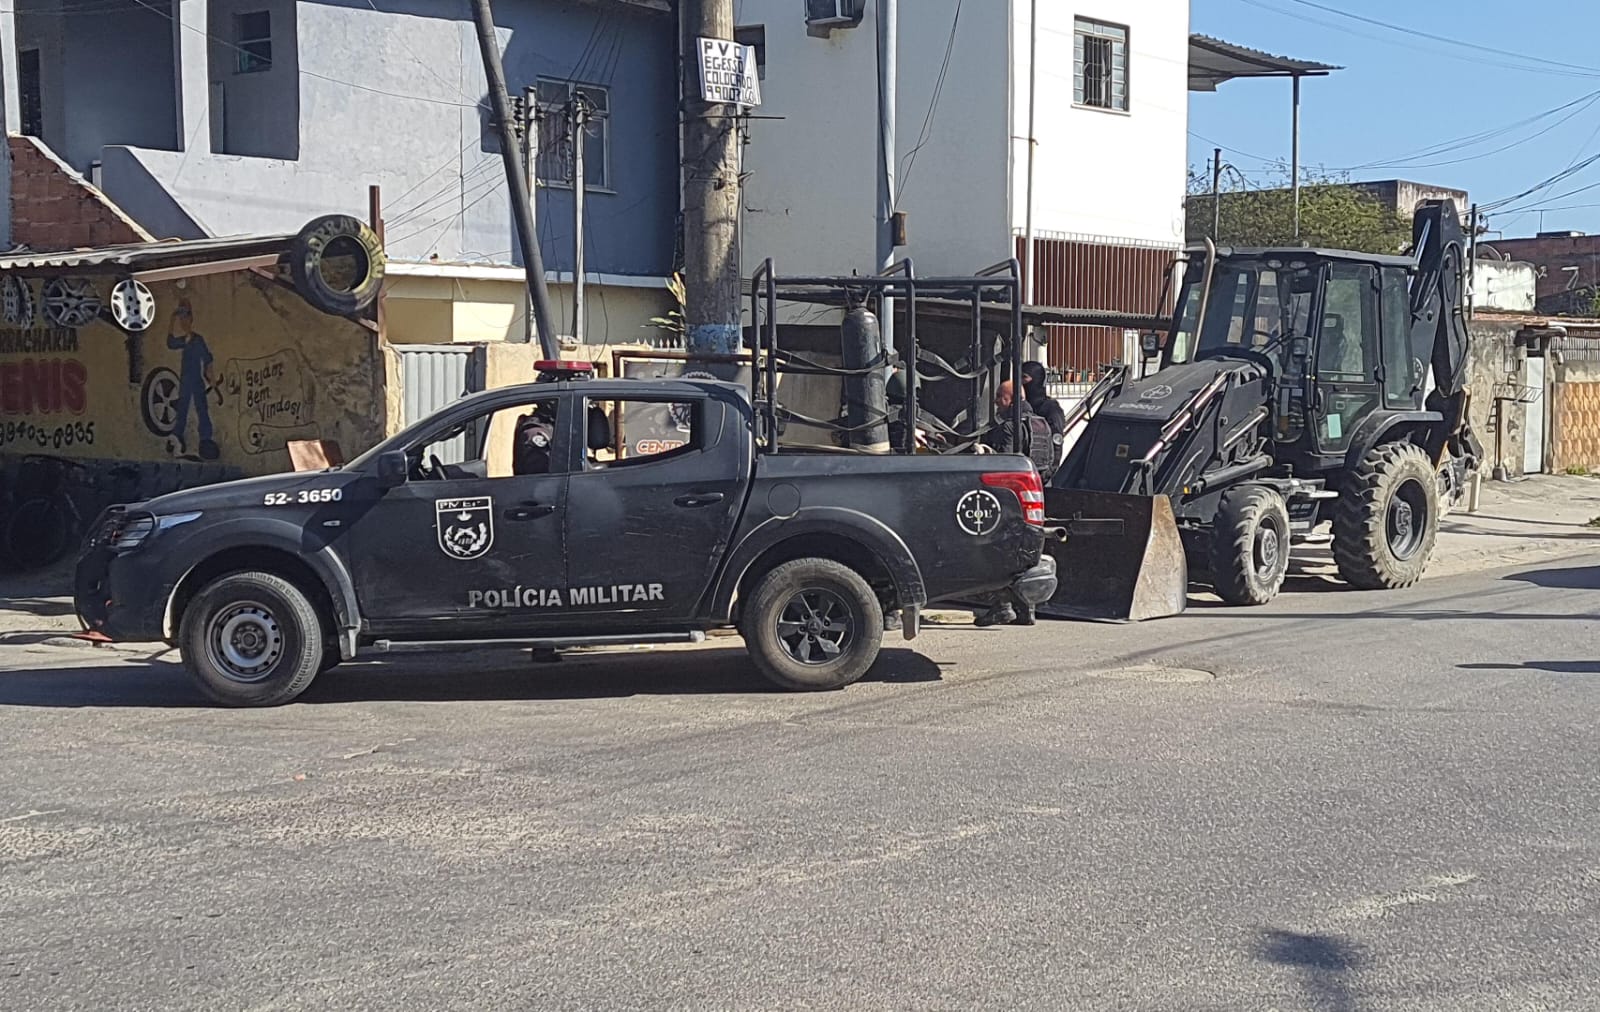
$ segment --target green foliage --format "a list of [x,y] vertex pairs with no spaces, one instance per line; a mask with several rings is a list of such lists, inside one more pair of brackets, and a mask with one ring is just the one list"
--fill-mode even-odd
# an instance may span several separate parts
[[[1345,178],[1303,170],[1300,199],[1301,227],[1299,242],[1294,238],[1294,204],[1287,171],[1263,188],[1244,188],[1242,179],[1225,176],[1221,199],[1221,224],[1218,244],[1249,247],[1301,245],[1382,254],[1399,254],[1411,243],[1411,218],[1393,212],[1372,195],[1349,185]],[[1190,171],[1186,220],[1188,239],[1197,243],[1212,231],[1214,211],[1209,172]]]
[[664,317],[652,317],[646,326],[652,326],[680,337],[686,333],[686,288],[681,273],[675,273],[667,282],[667,290],[672,294],[677,305]]

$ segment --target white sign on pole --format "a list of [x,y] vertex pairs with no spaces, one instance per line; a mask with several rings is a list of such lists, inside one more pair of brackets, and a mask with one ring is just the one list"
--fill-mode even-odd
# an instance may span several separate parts
[[754,47],[727,40],[699,37],[698,42],[702,101],[738,105],[746,108],[759,106],[761,102],[757,62]]

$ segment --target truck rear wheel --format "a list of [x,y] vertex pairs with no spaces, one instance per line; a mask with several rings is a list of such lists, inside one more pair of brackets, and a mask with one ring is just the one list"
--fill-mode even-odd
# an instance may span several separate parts
[[1336,507],[1334,517],[1334,555],[1341,578],[1358,589],[1395,589],[1415,584],[1423,576],[1437,537],[1439,510],[1438,479],[1426,453],[1413,443],[1395,442],[1378,445],[1368,452],[1349,478]]
[[180,631],[181,652],[187,668],[209,698],[224,706],[255,707],[282,705],[300,695],[316,677],[325,657],[323,626],[309,597],[291,582],[272,573],[241,572],[222,576],[203,587],[185,608]]
[[881,604],[864,578],[851,568],[828,559],[805,558],[778,565],[756,583],[741,617],[740,630],[755,665],[766,678],[785,688],[795,690],[824,690],[841,688],[860,679],[877,659],[884,629]]
[[1280,590],[1287,571],[1290,553],[1290,526],[1287,508],[1281,495],[1273,489],[1261,486],[1239,486],[1226,491],[1221,498],[1215,521],[1209,566],[1215,591],[1225,602],[1235,605],[1262,605],[1274,599]]

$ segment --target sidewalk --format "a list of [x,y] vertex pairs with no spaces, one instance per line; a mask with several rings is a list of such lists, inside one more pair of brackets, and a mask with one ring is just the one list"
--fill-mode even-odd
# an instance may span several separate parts
[[[1587,522],[1600,516],[1600,477],[1537,475],[1512,482],[1484,482],[1477,513],[1454,512],[1444,518],[1427,579],[1436,580],[1476,570],[1534,561],[1587,551],[1600,552],[1600,528],[1589,527]],[[79,631],[70,596],[72,565],[66,563],[44,573],[0,577],[0,643],[26,635],[71,634]],[[1293,575],[1337,577],[1329,548],[1325,544],[1298,547]],[[940,611],[924,616],[932,625],[970,622],[970,613]]]

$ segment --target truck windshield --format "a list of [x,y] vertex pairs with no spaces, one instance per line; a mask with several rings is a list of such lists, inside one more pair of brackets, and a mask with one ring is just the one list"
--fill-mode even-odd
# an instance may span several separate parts
[[1197,323],[1205,271],[1203,263],[1192,263],[1181,291],[1176,328],[1171,341],[1171,361],[1177,364],[1245,349],[1264,351],[1282,362],[1291,337],[1306,336],[1318,267],[1298,262],[1287,267],[1275,259],[1270,261],[1219,261],[1213,273],[1211,297],[1205,309],[1205,321]]

